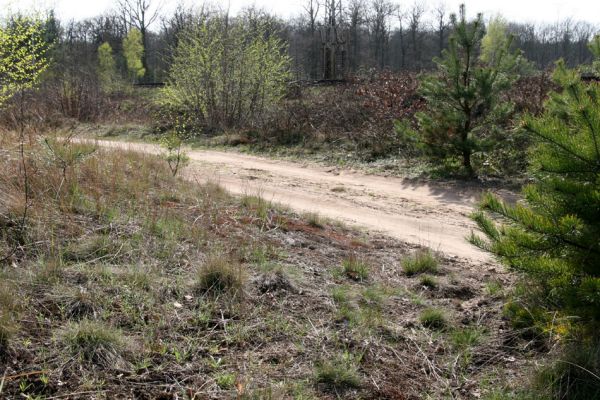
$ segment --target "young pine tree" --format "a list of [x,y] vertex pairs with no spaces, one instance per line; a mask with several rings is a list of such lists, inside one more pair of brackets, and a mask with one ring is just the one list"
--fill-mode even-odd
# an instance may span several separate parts
[[562,92],[552,94],[541,117],[525,117],[522,126],[535,142],[531,155],[532,173],[537,181],[524,189],[525,204],[507,205],[492,195],[487,195],[482,202],[482,208],[504,220],[504,225],[496,226],[484,212],[475,213],[474,218],[488,240],[473,235],[470,240],[478,246],[497,255],[512,268],[523,272],[528,282],[542,294],[540,306],[566,317],[576,317],[575,324],[592,334],[600,325],[600,85],[582,83],[577,72],[568,70],[561,61],[554,74],[554,79],[563,88]]
[[509,36],[501,41],[496,41],[493,56],[483,60],[479,57],[485,30],[481,14],[474,21],[467,21],[463,4],[458,15],[452,15],[452,23],[454,31],[449,41],[449,48],[443,52],[442,57],[436,60],[438,72],[425,77],[421,83],[420,91],[427,101],[428,111],[417,114],[419,132],[416,136],[427,154],[438,159],[460,159],[465,171],[470,175],[474,175],[475,170],[472,157],[475,152],[482,152],[491,147],[496,139],[500,135],[512,109],[512,104],[501,100],[501,93],[508,89],[517,78],[515,68],[519,55],[510,51],[511,40]]
[[[488,240],[472,234],[471,243],[495,254],[513,269],[521,272],[528,292],[525,296],[527,314],[535,317],[533,323],[561,335],[563,345],[560,360],[542,371],[534,388],[547,398],[585,400],[600,397],[600,338],[597,333],[600,326],[600,83],[583,83],[578,72],[566,68],[564,62],[559,62],[553,78],[562,88],[561,92],[552,94],[546,105],[544,114],[538,117],[525,117],[522,126],[536,143],[531,152],[532,173],[537,181],[524,189],[525,203],[509,206],[492,195],[487,195],[482,202],[483,211],[475,214],[474,218]],[[600,59],[600,42],[594,41],[589,48]],[[486,212],[499,217],[504,223],[499,226],[493,223]]]

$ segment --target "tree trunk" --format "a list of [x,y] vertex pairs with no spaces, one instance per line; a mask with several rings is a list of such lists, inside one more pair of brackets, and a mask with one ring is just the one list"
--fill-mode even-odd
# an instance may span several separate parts
[[474,171],[471,162],[471,149],[464,149],[463,152],[463,166],[469,176],[474,176]]
[[141,82],[147,82],[147,78],[149,75],[148,65],[147,58],[147,50],[146,29],[147,28],[143,27],[140,30],[142,41],[143,50],[142,57],[142,66],[144,69],[144,75],[138,79]]

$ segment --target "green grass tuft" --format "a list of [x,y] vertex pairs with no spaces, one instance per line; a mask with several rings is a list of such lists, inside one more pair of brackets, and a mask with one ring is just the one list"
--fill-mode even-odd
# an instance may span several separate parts
[[241,199],[241,205],[247,209],[252,211],[259,219],[263,220],[267,219],[271,206],[270,202],[265,199],[259,195],[254,196],[252,195],[244,195]]
[[334,287],[331,291],[332,297],[335,303],[339,305],[343,305],[347,303],[350,299],[350,295],[351,295],[348,287],[344,285],[340,286],[338,286]]
[[322,229],[326,226],[322,218],[318,213],[314,212],[313,212],[311,213],[306,214],[306,218],[309,225],[310,226],[316,228]]
[[483,335],[483,331],[479,328],[465,327],[467,328],[456,329],[451,332],[450,336],[451,342],[455,348],[460,349],[467,349],[480,343]]
[[8,315],[1,315],[0,318],[0,357],[7,352],[9,346],[10,340],[16,329],[12,320]]
[[92,317],[100,310],[98,295],[94,292],[82,287],[75,288],[61,285],[55,289],[55,297],[60,301],[65,317],[69,319],[78,320],[88,317]]
[[442,330],[446,328],[448,324],[447,318],[445,314],[442,310],[434,308],[430,308],[423,310],[419,318],[422,325],[430,329],[438,330]]
[[0,357],[8,350],[9,344],[11,338],[17,330],[17,326],[15,319],[19,305],[16,294],[12,287],[4,282],[0,282]]
[[232,373],[220,373],[215,376],[215,380],[220,389],[226,390],[229,390],[234,388],[236,380],[236,375]]
[[425,287],[429,288],[434,289],[438,287],[438,282],[435,277],[431,276],[432,275],[425,274],[420,277],[420,284]]
[[403,260],[402,266],[405,273],[410,276],[416,275],[422,273],[437,273],[438,269],[439,263],[436,257],[431,250],[427,249],[423,249],[416,252],[411,256]]
[[360,376],[358,372],[358,366],[359,358],[347,352],[346,352],[332,359],[325,360],[317,365],[315,371],[315,378],[318,383],[324,384],[328,387],[335,390],[342,390],[346,389],[359,388],[361,383]]
[[345,275],[350,278],[357,281],[362,281],[368,278],[370,268],[368,264],[354,256],[352,256],[342,261],[342,268]]
[[600,399],[600,341],[597,337],[588,341],[578,341],[565,345],[560,355],[548,365],[537,371],[537,375],[532,388],[536,393],[540,393],[552,399],[584,400],[591,399]]
[[503,287],[501,282],[497,280],[494,280],[486,282],[485,286],[485,290],[488,295],[492,297],[501,296],[502,296],[503,292]]

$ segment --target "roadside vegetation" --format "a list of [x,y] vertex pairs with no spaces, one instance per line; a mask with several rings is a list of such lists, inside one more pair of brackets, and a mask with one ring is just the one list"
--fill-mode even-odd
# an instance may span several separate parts
[[[289,83],[298,64],[279,20],[251,8],[234,17],[217,10],[177,11],[163,37],[172,39],[161,65],[148,54],[154,39],[146,24],[156,19],[136,20],[134,9],[152,3],[123,1],[121,11],[131,22],[121,34],[117,19],[104,21],[114,28],[97,44],[77,35],[78,24],[63,29],[52,13],[46,17],[14,16],[1,23],[0,40],[0,397],[38,399],[71,397],[197,399],[207,398],[590,399],[600,397],[599,295],[600,91],[598,81],[582,81],[584,74],[600,75],[600,36],[584,43],[595,60],[576,69],[558,61],[550,80],[515,45],[507,23],[498,17],[485,26],[481,15],[468,21],[463,5],[449,20],[439,53],[426,73],[356,72],[346,83],[323,87]],[[186,143],[322,158],[340,164],[365,163],[372,167],[418,177],[528,182],[520,202],[510,205],[488,194],[473,217],[480,230],[468,239],[504,263],[473,263],[432,250],[344,227],[315,214],[298,215],[255,194],[234,198],[216,184],[186,181]],[[88,137],[133,137],[161,142],[162,156],[103,149],[75,137],[86,130]],[[156,77],[164,78],[164,86],[152,87]]]

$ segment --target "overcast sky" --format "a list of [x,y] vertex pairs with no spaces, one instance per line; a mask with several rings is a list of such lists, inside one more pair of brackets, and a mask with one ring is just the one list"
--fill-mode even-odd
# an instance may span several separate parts
[[[555,22],[569,17],[578,20],[584,20],[600,26],[600,0],[547,0],[428,0],[424,2],[430,9],[442,1],[451,12],[457,10],[460,3],[466,3],[468,14],[473,15],[480,11],[486,16],[501,14],[511,21],[530,22]],[[0,12],[4,13],[17,10],[36,10],[41,11],[54,8],[61,19],[81,19],[98,15],[114,7],[115,0],[0,0]],[[225,7],[229,4],[231,10],[235,12],[246,6],[254,4],[284,17],[296,15],[302,11],[303,0],[256,0],[252,1],[236,0],[211,2]],[[182,0],[153,0],[158,3],[162,1],[165,5],[164,10],[168,12]],[[400,0],[395,2],[409,8],[414,0]],[[201,4],[201,0],[183,0],[185,5]]]

